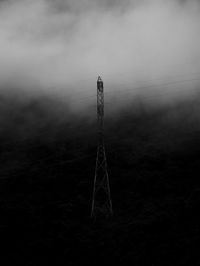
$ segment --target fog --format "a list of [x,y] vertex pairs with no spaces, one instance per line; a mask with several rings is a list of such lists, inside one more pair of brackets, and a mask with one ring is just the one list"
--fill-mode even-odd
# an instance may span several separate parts
[[105,84],[105,90],[110,101],[117,95],[123,95],[123,101],[139,94],[145,99],[150,97],[155,98],[161,102],[191,95],[198,90],[200,75],[200,1],[176,1],[148,0],[138,1],[86,0],[82,1],[62,0],[39,0],[35,1],[27,0],[8,0],[0,3],[0,85],[3,91],[24,90],[26,97],[35,94],[48,93],[60,96],[71,104],[74,109],[82,105],[86,106],[95,100],[97,75],[101,75]]

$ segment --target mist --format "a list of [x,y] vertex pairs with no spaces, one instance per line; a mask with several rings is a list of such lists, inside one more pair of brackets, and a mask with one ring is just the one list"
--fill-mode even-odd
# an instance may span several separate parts
[[52,94],[62,98],[69,102],[74,111],[81,106],[88,106],[91,102],[95,103],[96,85],[96,76],[101,75],[105,84],[105,91],[108,95],[108,101],[117,96],[123,95],[123,105],[126,100],[138,95],[145,99],[160,94],[160,97],[154,98],[159,102],[189,96],[199,88],[200,68],[200,5],[199,1],[160,1],[156,0],[132,1],[93,1],[87,0],[79,2],[60,0],[56,1],[46,0],[29,1],[21,0],[15,1],[0,1],[0,86],[5,92],[7,88],[24,91],[26,96],[37,94]]
[[[1,265],[54,265],[58,266],[75,265],[111,265],[164,266],[177,266],[200,265],[199,253],[200,233],[199,227],[200,191],[200,12],[200,1],[194,0],[30,0],[0,0],[0,215],[0,235],[2,243]],[[104,83],[104,133],[99,135],[96,118],[96,81],[100,74]],[[90,219],[95,189],[100,191],[99,211],[103,214]],[[112,200],[113,216],[106,211],[110,195]],[[102,187],[107,201],[103,203]]]

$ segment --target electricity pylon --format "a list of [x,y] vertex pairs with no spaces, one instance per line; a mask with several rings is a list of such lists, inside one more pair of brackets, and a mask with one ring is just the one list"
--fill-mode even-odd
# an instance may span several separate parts
[[97,115],[98,137],[98,145],[97,150],[96,165],[94,182],[93,193],[92,204],[91,217],[101,216],[102,217],[107,217],[112,216],[113,213],[111,197],[110,191],[109,180],[107,169],[107,165],[105,149],[104,142],[104,91],[103,82],[101,78],[102,77],[98,77],[97,84]]

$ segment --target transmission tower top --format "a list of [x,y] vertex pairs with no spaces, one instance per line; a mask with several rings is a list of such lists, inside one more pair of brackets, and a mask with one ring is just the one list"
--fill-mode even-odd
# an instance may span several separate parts
[[[100,76],[98,76],[97,83],[97,92],[102,94],[99,96],[102,97],[103,97],[103,82]],[[103,98],[102,99],[103,101]],[[102,103],[103,105],[103,102]]]
[[98,75],[98,80],[96,81],[101,82],[102,80],[100,76],[99,76]]

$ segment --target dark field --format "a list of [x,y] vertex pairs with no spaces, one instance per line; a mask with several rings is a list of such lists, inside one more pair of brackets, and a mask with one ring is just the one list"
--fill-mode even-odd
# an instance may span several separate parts
[[[199,215],[200,205],[200,131],[199,100],[192,100],[155,109],[149,109],[144,106],[133,104],[115,115],[111,116],[105,121],[106,129],[105,139],[114,215],[111,219],[92,221],[90,217],[91,203],[96,154],[96,124],[94,119],[88,119],[84,116],[73,115],[64,108],[51,113],[49,106],[58,104],[51,99],[36,100],[23,103],[17,99],[6,98],[8,108],[1,105],[2,116],[0,134],[1,138],[0,151],[1,160],[0,177],[0,238],[3,245],[1,259],[3,265],[105,265],[112,263],[123,265],[146,265],[159,266],[200,265],[200,219]],[[63,111],[65,115],[58,119]]]

